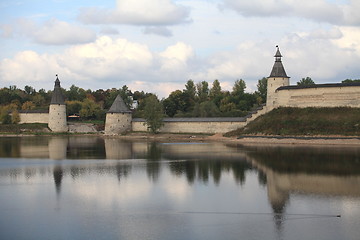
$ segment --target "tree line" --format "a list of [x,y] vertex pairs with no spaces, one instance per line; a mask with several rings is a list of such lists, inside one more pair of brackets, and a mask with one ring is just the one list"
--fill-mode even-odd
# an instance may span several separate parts
[[[168,97],[159,100],[155,94],[142,91],[132,91],[125,85],[120,88],[114,88],[105,90],[99,89],[94,91],[81,88],[73,85],[68,89],[61,89],[65,98],[67,107],[67,115],[78,115],[85,120],[89,119],[94,120],[105,120],[105,115],[108,110],[119,93],[127,106],[131,109],[134,99],[138,105],[133,111],[133,117],[140,117],[144,118],[146,114],[150,112],[146,107],[150,108],[151,105],[158,104],[157,110],[164,117],[240,117],[244,116],[253,108],[265,103],[266,102],[267,82],[267,78],[264,77],[258,80],[257,86],[257,90],[252,93],[246,92],[246,82],[241,79],[235,81],[231,91],[223,90],[219,80],[214,80],[210,86],[207,81],[203,81],[196,83],[192,80],[188,80],[182,90],[176,90],[170,93]],[[15,123],[19,121],[18,112],[22,110],[47,110],[51,100],[52,90],[47,91],[43,89],[38,90],[28,85],[21,89],[13,85],[0,89],[0,122],[5,123]],[[310,85],[315,83],[311,78],[307,77],[296,83],[299,85]],[[359,82],[359,79],[347,79],[342,82]],[[8,114],[11,113],[12,117]]]

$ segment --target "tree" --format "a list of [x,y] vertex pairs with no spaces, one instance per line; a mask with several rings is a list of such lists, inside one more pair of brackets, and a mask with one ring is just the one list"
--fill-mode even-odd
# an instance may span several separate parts
[[11,116],[11,120],[12,124],[16,124],[20,122],[20,116],[18,111],[17,110],[13,110]]
[[239,79],[235,81],[233,88],[232,95],[237,96],[239,96],[243,94],[246,88],[246,84],[244,80],[240,79]]
[[131,108],[132,102],[132,94],[131,89],[130,91],[126,85],[122,85],[124,86],[119,90],[119,93],[127,107],[130,108]]
[[217,106],[216,106],[214,102],[210,101],[206,101],[201,103],[196,107],[195,111],[196,110],[197,117],[216,117],[220,115],[220,112]]
[[258,90],[254,93],[258,94],[261,99],[261,102],[264,103],[266,102],[267,94],[267,79],[268,78],[264,77],[263,78],[258,80],[257,89]]
[[220,103],[223,97],[223,94],[221,88],[220,83],[217,79],[215,80],[214,81],[212,87],[210,90],[209,95],[211,101],[215,103],[218,108],[220,105]]
[[99,105],[92,100],[90,99],[85,99],[81,104],[80,117],[81,117],[85,119],[91,119],[100,118],[103,112]]
[[83,101],[86,97],[86,91],[83,89],[78,87],[73,84],[68,91],[66,91],[65,95],[67,99],[67,100],[72,101],[76,100],[79,101]]
[[214,81],[212,87],[210,90],[209,97],[210,95],[210,99],[212,99],[216,98],[216,97],[221,95],[221,88],[220,83],[217,79],[215,80]]
[[10,124],[11,122],[11,118],[9,114],[8,113],[8,109],[5,107],[1,107],[0,105],[0,123],[5,124]]
[[360,79],[346,79],[341,82],[343,83],[359,83],[360,81]]
[[146,121],[146,123],[148,127],[152,133],[157,133],[163,124],[163,109],[162,105],[158,99],[155,95],[149,95],[145,100],[144,113],[144,117]]
[[183,91],[183,95],[186,105],[185,103],[185,107],[184,112],[190,112],[192,111],[195,104],[196,98],[196,87],[193,81],[194,80],[188,80]]
[[24,88],[25,93],[29,95],[32,95],[36,93],[35,89],[33,87],[26,85]]
[[315,85],[314,81],[309,77],[305,77],[307,78],[303,78],[298,82],[297,83],[298,86],[308,86]]
[[163,101],[163,105],[165,113],[166,114],[170,117],[172,117],[179,112],[184,112],[186,109],[186,100],[185,95],[182,91],[178,90],[171,92],[168,98],[167,98]]
[[22,106],[22,110],[31,110],[35,108],[35,104],[33,102],[29,101],[25,102]]
[[209,89],[208,84],[206,81],[201,81],[203,82],[200,82],[196,84],[198,99],[199,99],[199,103],[203,102],[208,100],[209,93]]
[[82,102],[78,101],[66,101],[66,107],[67,115],[70,115],[79,114],[81,109],[82,109]]

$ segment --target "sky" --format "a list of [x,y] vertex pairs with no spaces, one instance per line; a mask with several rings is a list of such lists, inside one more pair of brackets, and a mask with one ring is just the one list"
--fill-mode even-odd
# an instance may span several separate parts
[[127,85],[131,91],[142,91],[155,93],[160,97],[166,97],[172,91],[185,88],[186,83],[190,78],[195,82],[207,81],[211,85],[216,78],[220,81],[222,89],[230,90],[237,79],[245,80],[248,92],[255,92],[258,80],[269,75],[274,62],[275,46],[278,45],[283,56],[283,63],[292,85],[305,77],[310,77],[317,83],[336,83],[349,78],[360,79],[360,0],[172,0],[0,0],[0,88],[15,85],[22,90],[27,84],[38,90],[42,88],[52,90],[57,73],[63,87],[67,89],[72,85],[91,90],[117,88]]

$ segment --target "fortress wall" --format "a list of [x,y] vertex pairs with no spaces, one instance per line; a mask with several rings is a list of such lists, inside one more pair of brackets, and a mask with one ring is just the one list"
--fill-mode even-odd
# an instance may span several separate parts
[[[180,121],[178,122],[173,121],[169,122],[164,122],[163,128],[162,126],[159,132],[176,133],[223,133],[238,129],[245,126],[245,122],[220,122],[222,121],[216,122],[194,122]],[[134,121],[132,123],[132,131],[147,131],[147,127],[144,124],[144,122]]]
[[20,124],[27,123],[48,123],[49,119],[49,113],[19,113],[20,119]]
[[292,107],[356,107],[360,107],[360,86],[354,86],[348,87],[342,86],[344,87],[321,87],[294,89],[285,89],[277,90],[277,106]]

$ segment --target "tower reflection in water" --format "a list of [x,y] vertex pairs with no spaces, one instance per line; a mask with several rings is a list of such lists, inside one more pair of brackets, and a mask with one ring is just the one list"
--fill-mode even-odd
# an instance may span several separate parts
[[335,147],[253,146],[231,145],[216,143],[195,143],[191,144],[124,141],[117,138],[81,137],[70,136],[70,137],[12,138],[0,139],[0,157],[8,157],[38,159],[47,158],[55,161],[51,168],[47,165],[38,167],[27,166],[22,169],[15,169],[9,172],[12,178],[23,174],[27,179],[51,170],[53,176],[57,195],[61,194],[62,182],[66,176],[70,176],[74,179],[94,173],[113,175],[120,181],[130,176],[133,170],[145,167],[148,178],[154,182],[158,181],[162,171],[169,171],[174,176],[185,177],[189,185],[199,182],[207,183],[211,180],[217,185],[221,184],[223,174],[232,172],[233,180],[241,186],[246,182],[247,172],[257,173],[259,184],[267,187],[268,200],[272,207],[277,228],[280,230],[285,210],[291,194],[309,194],[323,196],[344,196],[360,198],[360,163],[360,149],[355,147],[339,148]]

